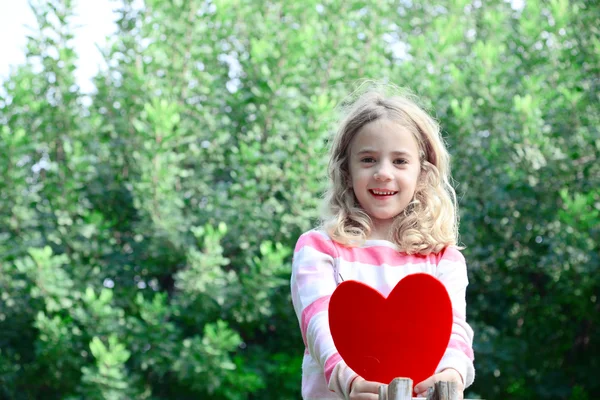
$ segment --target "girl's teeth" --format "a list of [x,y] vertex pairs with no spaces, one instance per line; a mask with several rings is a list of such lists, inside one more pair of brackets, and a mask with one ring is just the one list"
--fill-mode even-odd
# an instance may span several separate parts
[[373,191],[374,194],[379,195],[392,195],[395,193],[393,192],[383,192]]

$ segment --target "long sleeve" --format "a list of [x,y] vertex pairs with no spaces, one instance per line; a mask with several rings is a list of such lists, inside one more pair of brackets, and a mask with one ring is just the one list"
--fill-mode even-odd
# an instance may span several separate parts
[[472,347],[473,337],[473,331],[466,320],[466,290],[468,283],[468,279],[465,260],[462,254],[455,247],[448,247],[443,253],[438,263],[436,276],[445,286],[449,294],[452,303],[453,319],[452,332],[448,347],[435,372],[439,372],[447,368],[455,368],[462,376],[465,388],[469,386],[473,383],[475,375],[474,364],[474,355]]
[[[336,393],[339,397],[348,398],[351,382],[358,376],[342,360],[335,347],[330,331],[328,317],[328,308],[330,297],[336,287],[334,260],[336,253],[335,247],[331,240],[318,231],[311,231],[304,234],[299,238],[294,252],[292,269],[291,284],[292,301],[299,323],[303,339],[307,350],[320,367],[314,373],[323,374],[329,390]],[[302,384],[310,386],[310,377],[304,376]]]

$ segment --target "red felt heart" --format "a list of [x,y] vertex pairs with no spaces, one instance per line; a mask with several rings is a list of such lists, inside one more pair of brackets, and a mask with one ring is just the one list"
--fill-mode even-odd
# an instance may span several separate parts
[[331,333],[336,347],[340,355],[349,367],[366,380],[387,383],[398,377],[412,378],[414,386],[431,376],[439,363],[448,345],[452,327],[452,309],[449,295],[441,282],[431,275],[422,273],[409,275],[400,281],[386,298],[374,289],[358,281],[345,281],[338,286],[331,297],[329,305],[329,321]]

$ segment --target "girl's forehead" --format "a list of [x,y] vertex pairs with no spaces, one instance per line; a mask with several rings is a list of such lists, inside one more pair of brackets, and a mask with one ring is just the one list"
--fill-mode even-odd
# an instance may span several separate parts
[[397,122],[386,119],[380,119],[366,124],[357,131],[350,144],[350,151],[355,154],[359,152],[376,151],[380,152],[383,151],[389,152],[418,153],[419,145],[412,131],[405,126]]

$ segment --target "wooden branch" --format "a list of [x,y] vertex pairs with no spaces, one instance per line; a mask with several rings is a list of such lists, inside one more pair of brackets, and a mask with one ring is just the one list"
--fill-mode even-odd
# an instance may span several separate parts
[[386,385],[383,385],[379,386],[379,395],[378,399],[381,400],[388,400],[387,395],[387,390],[388,386]]
[[379,391],[379,400],[412,400],[412,379],[408,378],[396,378],[388,385],[384,385],[380,386]]
[[[396,378],[388,385],[381,385],[379,388],[379,400],[408,400],[425,399],[421,397],[415,398],[412,397],[413,383],[411,379],[407,378]],[[459,400],[459,395],[458,386],[456,382],[436,382],[433,388],[429,388],[426,400]]]
[[427,400],[459,400],[458,387],[457,382],[436,382],[434,386],[434,390],[428,395]]
[[411,400],[412,398],[413,381],[409,378],[395,378],[388,387],[387,400]]

